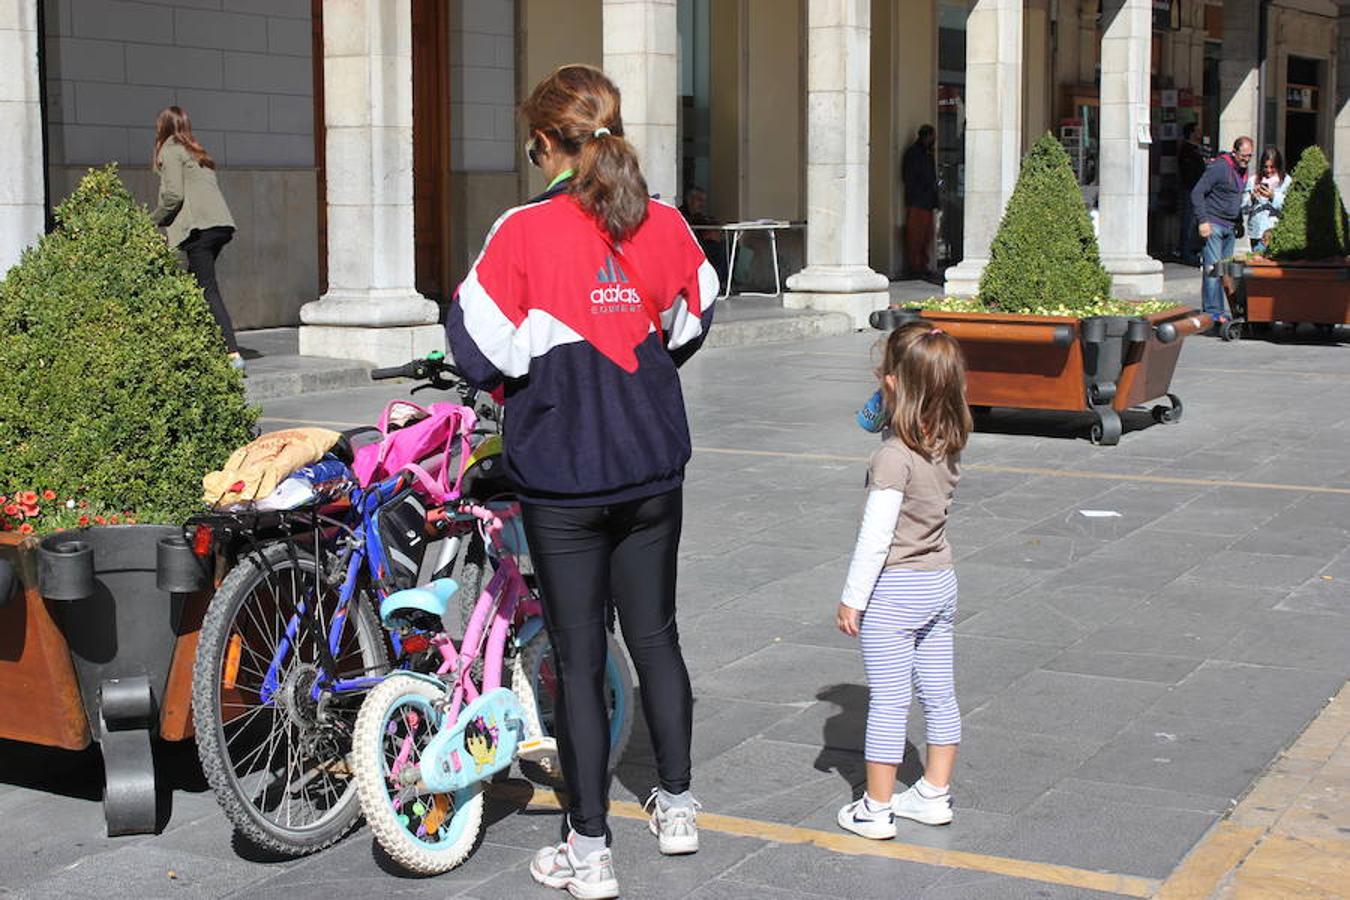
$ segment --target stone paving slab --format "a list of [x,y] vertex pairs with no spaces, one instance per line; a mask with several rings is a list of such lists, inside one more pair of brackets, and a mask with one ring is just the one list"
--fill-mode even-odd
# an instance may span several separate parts
[[[1094,448],[1059,416],[998,411],[972,439],[952,523],[961,593],[957,631],[957,686],[967,725],[955,786],[957,822],[946,830],[911,829],[900,839],[915,846],[1165,878],[1350,677],[1350,549],[1350,466],[1350,353],[1345,345],[1188,339],[1173,388],[1186,399],[1186,418],[1176,426],[1155,425],[1143,414],[1116,448]],[[679,600],[686,648],[696,685],[695,789],[710,812],[830,833],[833,812],[860,790],[866,694],[859,655],[831,623],[862,503],[862,471],[876,440],[855,428],[852,413],[869,395],[872,334],[851,334],[780,345],[704,351],[684,369],[695,451],[689,471]],[[453,876],[419,881],[388,873],[363,832],[312,860],[259,861],[235,844],[199,779],[176,779],[172,818],[161,836],[103,838],[96,757],[37,753],[0,745],[0,888],[72,896],[109,891],[90,874],[104,871],[146,897],[183,893],[256,895],[542,897],[524,870],[527,853],[557,835],[556,812],[498,808],[481,851]],[[709,832],[704,851],[679,870],[659,857],[639,822],[616,818],[618,869],[631,897],[786,897],[847,896],[877,883],[920,897],[1101,897],[1087,889],[938,864],[842,854],[833,849]],[[370,422],[404,386],[387,385],[268,401],[267,424]],[[611,794],[640,803],[655,778],[650,746],[640,722]],[[1080,509],[1117,510],[1121,519],[1086,519]],[[924,722],[915,708],[909,740],[921,746]],[[60,772],[50,780],[15,774],[41,768]],[[34,825],[59,820],[60,841]]]

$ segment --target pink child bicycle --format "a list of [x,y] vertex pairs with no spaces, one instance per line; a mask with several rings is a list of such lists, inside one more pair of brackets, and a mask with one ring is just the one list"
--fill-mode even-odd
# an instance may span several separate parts
[[[380,616],[386,626],[397,633],[406,651],[434,653],[442,659],[434,674],[403,671],[390,675],[367,694],[358,713],[352,738],[352,768],[361,807],[375,837],[391,858],[407,869],[422,874],[443,873],[462,863],[476,846],[483,827],[483,784],[518,759],[534,763],[548,773],[558,771],[551,718],[556,687],[551,650],[543,625],[541,604],[518,562],[525,542],[517,503],[459,504],[445,512],[451,528],[478,529],[495,562],[494,572],[480,594],[458,646],[441,624],[459,586],[450,578],[392,594],[381,603]],[[605,677],[611,724],[610,765],[615,765],[632,729],[633,681],[625,651],[611,633]],[[509,665],[509,686],[503,679]]]

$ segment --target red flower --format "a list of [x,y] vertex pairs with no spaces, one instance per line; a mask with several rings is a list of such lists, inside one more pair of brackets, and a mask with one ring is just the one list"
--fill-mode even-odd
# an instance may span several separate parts
[[28,504],[26,503],[22,505],[22,511],[25,517],[30,518],[36,517],[41,512],[41,508],[35,504]]
[[108,519],[108,524],[115,525],[120,524],[120,517],[116,514],[112,514]]
[[27,535],[33,533],[34,529],[32,524],[25,522],[19,526],[19,533]]
[[20,513],[20,509],[18,505],[11,503],[4,506],[3,511],[6,516],[17,517]]
[[8,498],[4,495],[0,493],[0,504],[4,504],[6,503]]
[[101,515],[95,515],[94,520],[95,524],[100,525],[106,524],[105,518]]
[[87,509],[89,505],[87,500],[80,500],[78,503],[78,507],[81,509]]
[[10,531],[14,528],[11,523],[7,521],[2,521],[4,522],[0,522],[0,532],[6,532]]
[[38,496],[36,492],[32,490],[20,492],[16,495],[16,499],[22,504],[32,505],[36,503],[38,499]]
[[55,491],[47,489],[42,492],[42,496],[44,500],[48,501],[52,501],[56,499],[57,495]]
[[90,518],[86,515],[82,515],[78,520],[78,527],[87,527],[90,523]]
[[125,519],[125,524],[137,524],[137,520],[134,517],[128,516]]

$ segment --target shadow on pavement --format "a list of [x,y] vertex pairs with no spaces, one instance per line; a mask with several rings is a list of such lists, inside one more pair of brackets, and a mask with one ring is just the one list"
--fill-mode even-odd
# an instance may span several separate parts
[[[822,730],[822,748],[814,763],[814,769],[823,772],[837,772],[847,784],[855,800],[862,796],[866,785],[866,771],[863,753],[858,749],[864,741],[868,704],[868,688],[863,685],[844,683],[823,688],[816,696],[818,700],[835,704],[840,710],[827,719]],[[898,780],[906,785],[912,785],[923,773],[917,749],[907,741],[904,762],[898,771]]]

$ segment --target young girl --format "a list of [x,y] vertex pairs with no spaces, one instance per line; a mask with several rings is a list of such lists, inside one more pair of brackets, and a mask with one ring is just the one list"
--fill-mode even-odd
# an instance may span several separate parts
[[[944,528],[959,474],[959,458],[973,424],[965,401],[964,361],[956,340],[927,322],[913,322],[891,332],[878,373],[891,432],[869,462],[867,504],[837,615],[837,626],[847,635],[860,636],[865,667],[871,691],[865,743],[867,790],[862,798],[841,808],[837,821],[846,830],[877,840],[896,836],[895,816],[937,826],[952,821],[949,783],[960,738],[960,716],[953,685],[953,626],[958,588]],[[927,723],[928,751],[925,775],[904,793],[894,795],[897,769],[903,758],[912,685],[916,685]]]

